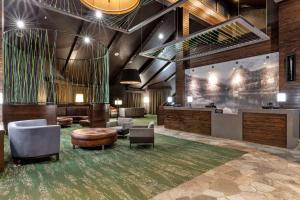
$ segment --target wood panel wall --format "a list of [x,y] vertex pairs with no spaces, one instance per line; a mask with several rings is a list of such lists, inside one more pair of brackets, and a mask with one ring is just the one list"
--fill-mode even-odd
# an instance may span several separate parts
[[[180,62],[176,62],[176,102],[177,104],[181,104],[183,107],[185,104],[185,69],[190,67],[189,66],[189,61],[178,61]],[[189,13],[186,9],[182,8],[177,8],[176,12],[177,18],[176,18],[178,26],[177,29],[177,39],[179,39],[188,35],[189,35]],[[179,58],[184,56],[185,52],[183,52],[178,54],[175,56]]]
[[89,113],[90,127],[95,128],[95,127],[104,128],[106,127],[106,123],[108,122],[109,118],[109,104],[91,104],[89,109]]
[[209,111],[186,110],[166,110],[168,109],[164,110],[164,122],[165,128],[195,133],[206,135],[211,135],[211,112]]
[[243,140],[256,143],[287,148],[287,115],[283,114],[275,114],[255,113],[243,113]]
[[165,119],[164,114],[164,106],[160,106],[158,110],[157,117],[157,125],[164,125],[164,117]]
[[[288,93],[287,103],[283,106],[290,108],[300,108],[300,13],[299,15],[300,8],[300,4],[299,0],[288,0],[279,4],[279,43],[280,65],[280,72],[279,70],[280,76],[279,80],[280,86],[280,91]],[[292,54],[296,54],[296,81],[290,82],[286,82],[286,75],[285,66],[286,56]]]
[[3,107],[3,121],[4,127],[7,131],[7,125],[9,122],[22,120],[41,119],[47,119],[47,123],[50,125],[55,125],[57,121],[56,122],[57,112],[57,106],[55,105],[10,105],[4,104]]

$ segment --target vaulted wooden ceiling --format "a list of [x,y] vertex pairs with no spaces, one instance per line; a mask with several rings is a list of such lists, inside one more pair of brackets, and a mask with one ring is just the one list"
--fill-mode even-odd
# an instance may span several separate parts
[[[33,6],[21,0],[5,0],[5,24],[7,29],[12,28],[16,17],[21,17],[29,21],[29,26],[34,27],[62,30],[71,33],[85,35],[87,34],[108,47],[110,54],[110,84],[118,83],[121,72],[126,67],[133,67],[139,70],[142,82],[134,87],[142,89],[159,84],[165,85],[174,77],[175,69],[175,64],[157,60],[142,57],[138,55],[142,50],[146,50],[163,44],[174,39],[176,34],[175,25],[175,15],[174,11],[167,14],[131,34],[127,34],[108,29],[100,25],[86,22],[58,13]],[[61,47],[58,57],[67,58],[72,54],[76,45],[76,37],[71,38],[67,38],[57,45]],[[190,32],[194,32],[202,29],[210,25],[205,20],[197,18],[197,16],[190,16]],[[162,4],[167,2],[158,0],[151,3],[141,12],[145,15],[152,15],[163,9]],[[240,0],[246,3],[252,3],[253,6],[262,6],[261,0],[249,1],[251,0]],[[232,0],[223,0],[229,5],[234,7],[236,3]],[[164,38],[159,40],[158,36],[160,33],[164,33]],[[115,53],[120,53],[116,57]]]

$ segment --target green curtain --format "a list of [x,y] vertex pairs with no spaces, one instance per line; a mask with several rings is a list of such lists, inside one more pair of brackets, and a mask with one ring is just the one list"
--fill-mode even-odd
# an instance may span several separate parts
[[167,97],[170,96],[171,90],[170,88],[165,88],[167,89],[153,89],[149,90],[149,113],[152,114],[157,114],[158,110],[160,105],[164,104],[167,100]]
[[9,30],[3,34],[4,86],[4,102],[11,104],[27,104],[50,103],[69,103],[74,102],[76,92],[84,94],[85,101],[92,103],[109,103],[109,56],[108,49],[99,42],[95,42],[90,45],[78,46],[77,50],[82,49],[88,56],[87,58],[75,59],[56,58],[56,52],[61,49],[56,44],[64,38],[70,36],[63,32],[44,29],[24,29],[20,30]]

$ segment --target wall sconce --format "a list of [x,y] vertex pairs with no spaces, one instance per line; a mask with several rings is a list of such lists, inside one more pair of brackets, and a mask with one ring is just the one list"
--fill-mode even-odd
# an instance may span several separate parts
[[168,103],[172,103],[173,101],[173,97],[168,97],[167,100]]
[[84,101],[84,95],[82,94],[78,94],[80,93],[76,94],[75,98],[75,102],[78,103],[83,103]]
[[118,106],[122,105],[122,100],[118,99],[115,100],[115,105]]
[[147,104],[151,101],[150,100],[148,96],[145,96],[144,99],[144,103]]
[[287,97],[286,93],[278,93],[277,96],[277,102],[286,102],[287,101]]
[[294,55],[288,55],[286,58],[286,67],[287,81],[296,81],[296,56]]

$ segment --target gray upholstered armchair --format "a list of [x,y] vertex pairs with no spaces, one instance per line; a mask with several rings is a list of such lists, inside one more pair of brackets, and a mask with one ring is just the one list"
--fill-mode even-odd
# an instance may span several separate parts
[[8,134],[10,143],[11,153],[14,160],[17,160],[29,158],[45,157],[55,155],[57,160],[59,159],[60,143],[60,125],[47,125],[47,121],[44,119],[38,119],[36,120],[29,120],[12,122],[8,124]]
[[119,135],[124,135],[128,134],[128,131],[131,127],[132,129],[133,123],[133,119],[131,118],[118,118],[117,121],[115,121],[107,122],[107,126],[108,128],[112,128],[116,129]]
[[149,126],[135,126],[130,129],[129,128],[129,133],[130,149],[132,144],[152,144],[154,149],[154,122],[151,122],[147,125]]

